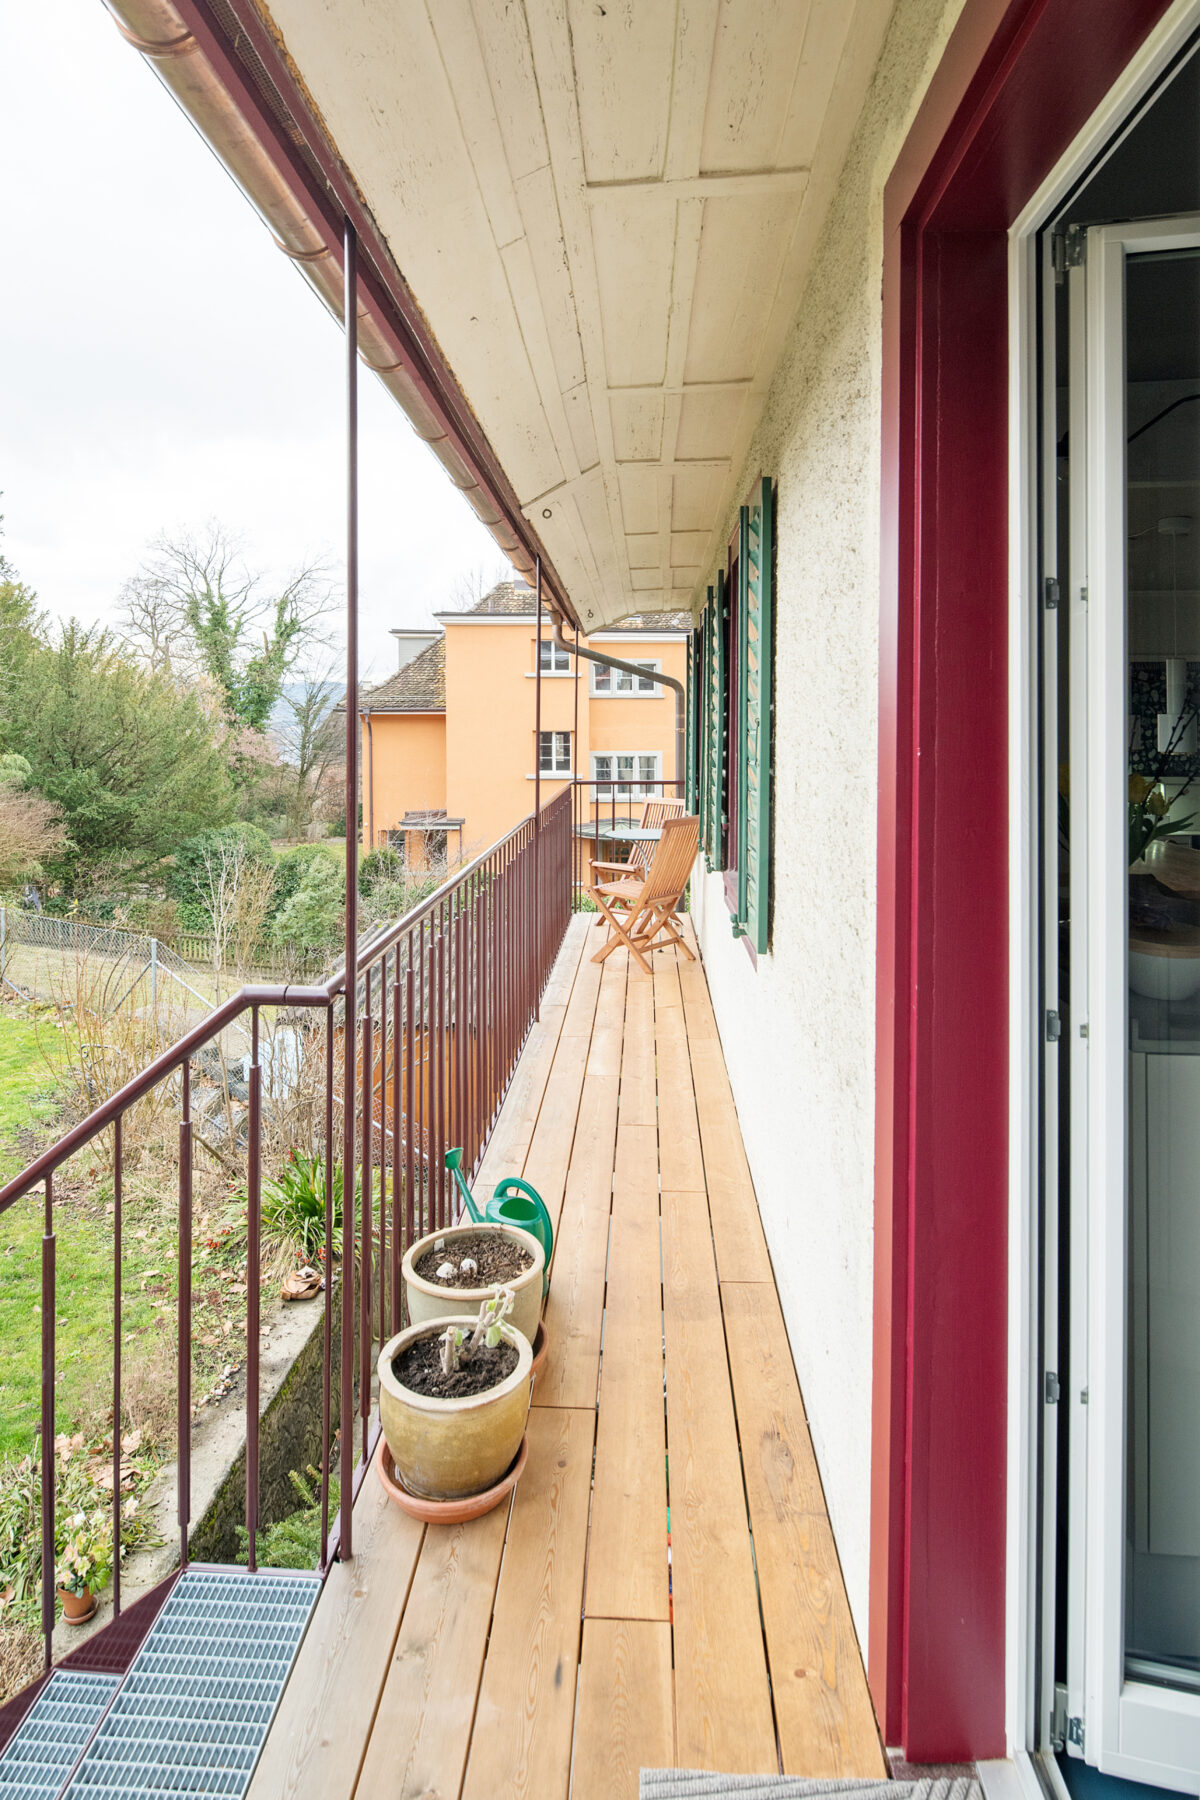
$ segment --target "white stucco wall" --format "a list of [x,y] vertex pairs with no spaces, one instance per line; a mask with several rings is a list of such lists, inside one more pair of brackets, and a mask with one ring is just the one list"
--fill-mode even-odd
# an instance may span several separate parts
[[738,489],[743,497],[760,472],[777,480],[775,852],[773,948],[756,967],[731,933],[719,874],[694,883],[693,909],[741,1123],[860,1641],[866,1650],[869,1546],[873,1223],[875,875],[881,394],[882,192],[886,180],[963,0],[899,0]]

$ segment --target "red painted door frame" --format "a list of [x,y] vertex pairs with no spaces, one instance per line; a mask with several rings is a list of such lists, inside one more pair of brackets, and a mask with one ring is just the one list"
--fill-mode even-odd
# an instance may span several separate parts
[[874,1375],[869,1671],[885,1739],[918,1762],[1004,1755],[1008,1157],[1008,430],[1007,230],[1165,10],[1168,0],[968,0],[885,190],[884,231]]

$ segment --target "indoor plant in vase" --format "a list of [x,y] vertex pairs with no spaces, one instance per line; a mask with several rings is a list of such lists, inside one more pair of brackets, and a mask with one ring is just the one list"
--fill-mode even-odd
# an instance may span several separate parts
[[529,1339],[507,1320],[515,1299],[509,1288],[484,1298],[473,1321],[447,1315],[414,1323],[384,1346],[378,1362],[380,1408],[384,1442],[380,1459],[380,1476],[392,1497],[419,1516],[452,1522],[481,1514],[497,1504],[519,1475],[531,1387],[532,1355]]
[[113,1562],[112,1521],[104,1515],[89,1516],[81,1512],[71,1517],[69,1533],[59,1555],[56,1576],[58,1592],[62,1600],[64,1620],[72,1624],[83,1624],[95,1614],[96,1596],[111,1578]]

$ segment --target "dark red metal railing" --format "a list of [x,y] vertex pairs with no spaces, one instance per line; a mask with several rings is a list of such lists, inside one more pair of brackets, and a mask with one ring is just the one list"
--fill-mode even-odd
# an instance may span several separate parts
[[[48,1668],[55,1617],[55,1378],[57,1323],[55,1176],[78,1151],[111,1131],[114,1217],[112,1401],[114,1546],[121,1544],[122,1222],[127,1116],[151,1091],[172,1083],[179,1113],[178,1219],[177,1500],[181,1564],[187,1564],[191,1503],[194,1089],[191,1060],[242,1015],[250,1014],[251,1046],[244,1152],[247,1201],[246,1522],[253,1569],[259,1512],[259,1366],[264,1099],[262,1038],[274,1009],[325,1014],[324,1047],[308,1046],[319,1062],[322,1101],[326,1263],[322,1368],[321,1565],[352,1552],[352,1501],[372,1449],[372,1374],[379,1345],[403,1326],[402,1257],[413,1239],[450,1222],[458,1206],[443,1163],[447,1148],[462,1144],[466,1169],[476,1171],[570,918],[574,803],[566,789],[406,915],[359,947],[350,1006],[345,967],[321,985],[250,985],[232,997],[0,1189],[0,1214],[27,1198],[43,1212],[41,1275],[42,1383],[40,1436],[42,1620]],[[333,1422],[333,1181],[339,1148],[353,1204],[344,1209],[340,1285],[342,1328],[339,1360],[341,1516],[336,1535],[329,1515]],[[354,1063],[356,1103],[348,1120],[337,1090],[348,1056]],[[114,1557],[114,1614],[121,1606],[119,1549]],[[357,1013],[358,1032],[345,1031]]]

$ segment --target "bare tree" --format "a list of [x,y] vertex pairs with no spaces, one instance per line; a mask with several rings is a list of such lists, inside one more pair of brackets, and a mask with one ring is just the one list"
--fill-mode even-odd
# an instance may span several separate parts
[[490,563],[478,565],[457,575],[451,583],[449,591],[449,611],[468,611],[500,581],[521,579],[507,561],[499,558]]
[[328,771],[344,761],[344,733],[341,719],[334,716],[342,688],[336,678],[339,666],[331,656],[297,679],[283,685],[273,733],[284,764],[293,778],[285,792],[289,837],[302,838],[314,817],[314,804]]
[[331,591],[324,565],[312,560],[301,565],[281,584],[273,584],[247,566],[240,542],[213,520],[200,531],[173,536],[163,533],[152,541],[148,558],[122,591],[122,624],[127,641],[154,667],[168,667],[185,682],[206,674],[218,684],[230,720],[264,731],[286,675],[304,661],[322,637],[321,626],[332,607]]
[[14,783],[0,779],[0,893],[14,890],[39,876],[43,860],[62,850],[67,842],[67,834],[57,808],[38,794],[25,791]]
[[215,999],[221,998],[225,966],[232,961],[239,981],[251,969],[263,940],[274,887],[271,869],[258,861],[240,838],[218,834],[203,847],[195,874],[195,898],[204,920],[205,933],[209,938]]

